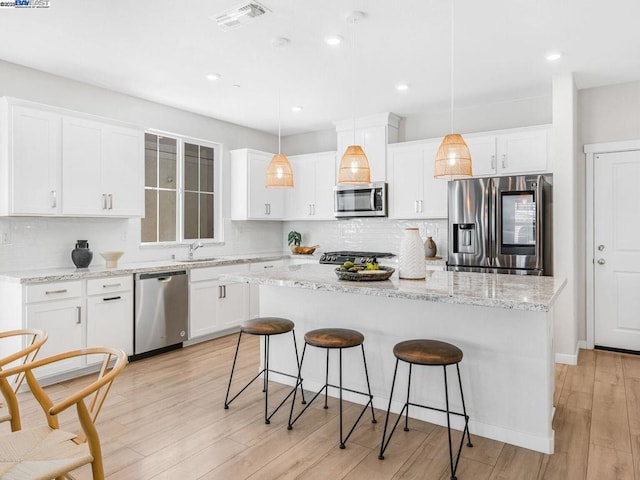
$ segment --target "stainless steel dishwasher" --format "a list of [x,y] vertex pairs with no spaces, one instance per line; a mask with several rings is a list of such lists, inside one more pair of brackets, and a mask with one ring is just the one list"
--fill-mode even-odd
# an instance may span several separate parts
[[186,270],[157,273],[139,273],[135,275],[134,353],[132,359],[137,359],[181,347],[183,341],[187,340],[188,318],[188,283]]

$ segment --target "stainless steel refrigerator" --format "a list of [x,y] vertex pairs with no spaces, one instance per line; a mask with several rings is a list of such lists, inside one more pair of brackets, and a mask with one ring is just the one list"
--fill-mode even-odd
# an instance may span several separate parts
[[449,252],[447,264],[449,270],[522,274],[533,275],[551,275],[553,271],[552,262],[552,175],[523,175],[517,176],[469,179],[450,181],[448,185]]

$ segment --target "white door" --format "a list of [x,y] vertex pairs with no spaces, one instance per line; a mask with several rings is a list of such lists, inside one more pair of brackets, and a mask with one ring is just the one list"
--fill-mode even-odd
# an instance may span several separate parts
[[226,284],[222,284],[222,297],[218,303],[218,324],[220,328],[229,328],[238,325],[248,319],[249,314],[248,309],[248,301],[249,285],[245,283],[236,283]]
[[389,218],[421,218],[421,212],[420,208],[424,203],[423,191],[424,183],[423,173],[424,169],[422,152],[420,145],[403,148],[389,148],[389,174],[390,178],[389,187]]
[[320,155],[316,158],[314,171],[315,179],[315,183],[314,187],[315,193],[315,197],[313,205],[313,220],[335,220],[334,213],[334,198],[333,189],[336,177],[335,170],[335,154],[332,152]]
[[594,308],[595,312],[594,345],[630,350],[640,351],[640,187],[640,151],[596,154],[594,165],[594,243],[595,247],[594,264]]
[[422,146],[421,150],[422,154],[422,161],[424,166],[423,189],[423,200],[420,206],[420,216],[423,218],[447,218],[448,212],[447,208],[448,196],[448,183],[446,179],[434,178],[434,164],[436,155],[440,142],[432,142]]
[[478,176],[495,175],[497,171],[496,146],[496,139],[495,135],[488,135],[490,136],[470,137],[465,138],[468,147],[471,155],[473,176]]
[[[133,292],[115,292],[111,294],[87,297],[87,347],[104,346],[122,349],[128,355],[133,355]],[[103,360],[99,358],[87,358],[88,363]]]
[[500,135],[497,140],[498,152],[498,156],[497,160],[499,173],[503,175],[524,173],[531,172],[542,172],[547,170],[548,146],[548,130],[540,130],[524,131]]

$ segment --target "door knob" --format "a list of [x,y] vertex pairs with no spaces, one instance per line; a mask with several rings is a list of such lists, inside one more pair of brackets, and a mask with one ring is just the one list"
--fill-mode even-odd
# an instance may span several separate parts
[[605,250],[605,246],[602,244],[597,247],[599,251],[603,251]]
[[597,263],[600,265],[604,265],[606,263],[605,259],[601,259],[603,258],[599,259],[598,258]]

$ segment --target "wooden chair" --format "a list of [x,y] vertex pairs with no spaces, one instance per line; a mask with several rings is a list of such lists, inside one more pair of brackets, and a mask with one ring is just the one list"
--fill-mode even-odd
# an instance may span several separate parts
[[[46,332],[38,329],[21,329],[12,331],[0,332],[0,370],[13,365],[25,364],[33,361],[38,353],[41,347],[46,341],[48,337]],[[21,429],[21,424],[18,404],[15,395],[20,387],[24,379],[24,373],[9,378],[4,378],[0,379],[0,383],[5,383],[5,389],[11,389],[14,394],[0,402],[0,423],[9,421],[11,424],[11,431],[17,431]],[[5,352],[14,352],[8,354]]]
[[[0,477],[4,480],[27,480],[61,478],[73,478],[67,473],[83,465],[91,464],[93,480],[104,480],[104,471],[100,440],[95,426],[95,422],[115,377],[122,371],[128,361],[124,351],[106,347],[95,347],[63,353],[6,370],[0,372],[0,378],[5,379],[10,376],[24,374],[31,391],[45,413],[48,425],[32,429],[27,429],[0,436]],[[85,356],[94,360],[97,354],[103,358],[97,377],[87,377],[91,382],[83,388],[60,401],[54,404],[36,378],[34,371],[38,368],[71,358]],[[60,430],[58,415],[71,406],[75,406],[81,430],[78,434]],[[0,387],[4,395],[15,398],[15,393],[0,382]]]

